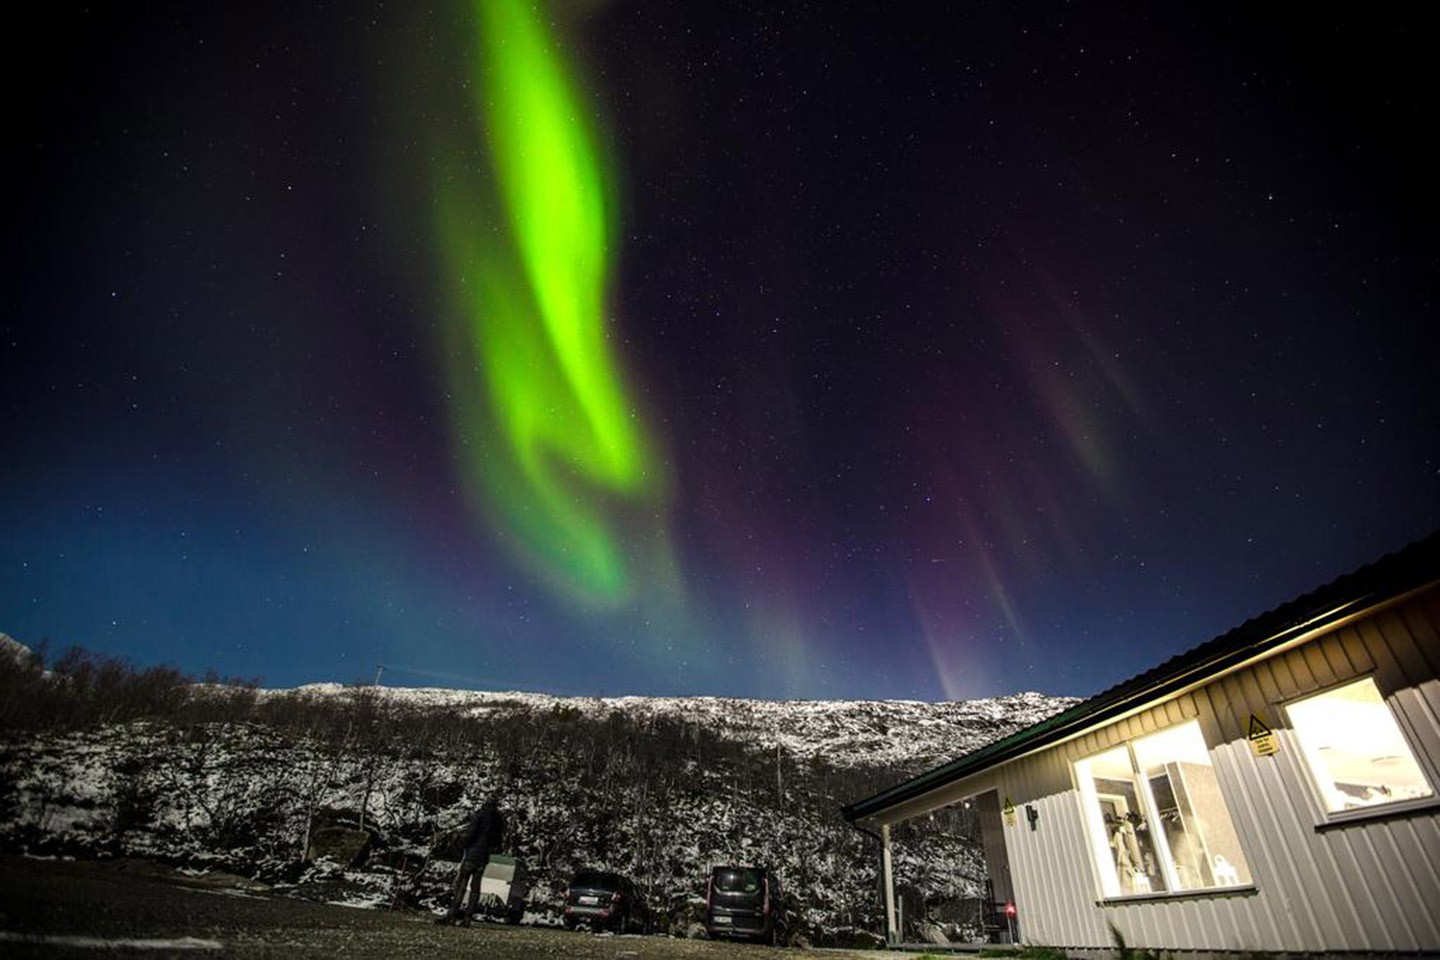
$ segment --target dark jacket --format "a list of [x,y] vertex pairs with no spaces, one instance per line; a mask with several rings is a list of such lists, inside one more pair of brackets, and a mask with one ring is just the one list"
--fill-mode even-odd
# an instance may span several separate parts
[[499,848],[504,833],[504,818],[493,801],[488,801],[472,818],[464,838],[464,849],[463,860],[471,862],[477,862],[488,857],[491,852]]

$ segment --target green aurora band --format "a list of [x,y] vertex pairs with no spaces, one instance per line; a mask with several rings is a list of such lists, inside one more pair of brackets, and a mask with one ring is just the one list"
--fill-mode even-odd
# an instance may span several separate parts
[[601,162],[587,114],[547,29],[532,4],[518,0],[472,0],[477,42],[469,87],[482,136],[459,149],[442,150],[435,178],[441,249],[453,296],[444,345],[459,455],[488,518],[529,563],[566,594],[592,605],[615,607],[630,603],[646,573],[673,589],[676,580],[666,530],[668,480],[624,384],[607,338],[605,316],[611,235],[610,178]]

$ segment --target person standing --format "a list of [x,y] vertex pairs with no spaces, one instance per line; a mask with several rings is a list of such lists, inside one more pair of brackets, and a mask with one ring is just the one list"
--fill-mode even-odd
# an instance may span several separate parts
[[[435,922],[442,924],[457,922],[468,927],[477,909],[483,875],[491,853],[500,847],[505,825],[496,798],[492,795],[471,818],[464,839],[464,851],[453,889],[449,911]],[[461,907],[466,895],[467,884],[469,888],[468,902],[463,912]]]

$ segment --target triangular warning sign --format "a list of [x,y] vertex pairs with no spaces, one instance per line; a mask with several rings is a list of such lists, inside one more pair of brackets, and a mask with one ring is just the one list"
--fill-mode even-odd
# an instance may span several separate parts
[[1263,739],[1272,735],[1273,731],[1256,714],[1251,714],[1249,718],[1248,737],[1251,741]]

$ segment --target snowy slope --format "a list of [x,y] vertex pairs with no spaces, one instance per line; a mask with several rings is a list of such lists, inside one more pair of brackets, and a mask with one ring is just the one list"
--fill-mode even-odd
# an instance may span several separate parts
[[[191,711],[122,723],[100,721],[26,735],[0,733],[0,849],[42,854],[143,856],[196,869],[223,869],[290,895],[370,906],[397,904],[437,910],[454,868],[443,859],[437,839],[497,788],[510,824],[505,850],[529,865],[528,922],[556,923],[566,882],[581,867],[612,869],[632,876],[670,929],[685,930],[710,866],[726,862],[765,863],[777,869],[796,898],[797,921],[813,942],[845,943],[857,930],[878,928],[874,841],[842,822],[839,807],[1043,718],[1074,701],[1027,694],[966,703],[774,701],[715,698],[573,698],[524,693],[320,685],[261,692],[197,684],[189,689]],[[983,891],[984,860],[964,811],[950,811],[897,833],[896,878],[921,904],[971,904]],[[370,854],[347,862],[305,856],[308,837],[322,829],[365,833]]]
[[[528,711],[539,715],[567,709],[598,719],[617,712],[638,720],[662,716],[702,725],[728,739],[764,752],[779,749],[799,758],[821,757],[836,767],[889,766],[916,769],[949,761],[1022,727],[1035,723],[1076,701],[1029,692],[1004,697],[963,701],[829,701],[807,700],[774,701],[710,697],[654,698],[633,696],[613,698],[566,697],[526,692],[486,692],[429,688],[373,687],[382,698],[418,707],[464,711],[477,715]],[[289,691],[266,691],[271,695],[293,692],[318,696],[337,695],[349,689],[338,684],[312,684]]]

